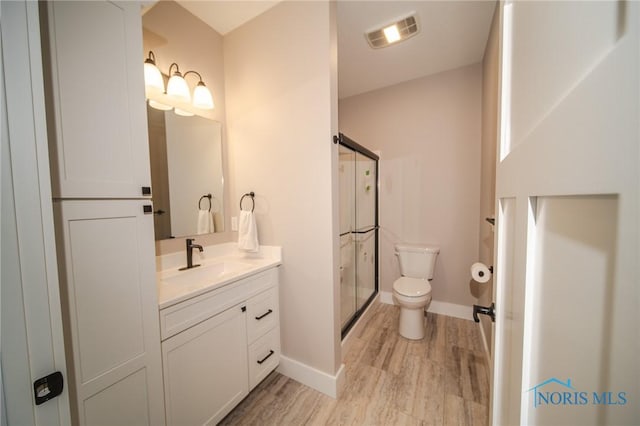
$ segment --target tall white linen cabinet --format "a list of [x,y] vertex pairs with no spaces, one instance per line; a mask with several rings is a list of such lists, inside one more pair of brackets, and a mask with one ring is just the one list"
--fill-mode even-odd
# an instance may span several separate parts
[[139,2],[95,1],[53,1],[40,4],[52,184],[66,349],[69,376],[66,381],[69,386],[73,423],[83,425],[164,425],[165,421],[157,296],[155,278],[155,259],[143,69],[141,16]]

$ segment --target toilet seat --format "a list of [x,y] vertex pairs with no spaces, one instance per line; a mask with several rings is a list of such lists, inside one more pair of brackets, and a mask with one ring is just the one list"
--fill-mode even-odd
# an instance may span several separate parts
[[393,290],[400,295],[406,297],[413,297],[420,298],[431,294],[431,286],[429,282],[425,279],[405,277],[401,277],[393,283]]

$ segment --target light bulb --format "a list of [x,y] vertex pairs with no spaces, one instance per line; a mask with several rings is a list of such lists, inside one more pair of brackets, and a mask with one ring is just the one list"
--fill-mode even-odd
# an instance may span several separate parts
[[211,93],[201,80],[194,89],[193,100],[193,105],[198,108],[205,109],[214,109],[214,104]]
[[149,57],[145,60],[144,65],[145,92],[147,97],[150,95],[155,95],[164,93],[164,82],[161,73],[155,64],[154,57],[152,52],[150,52]]
[[396,24],[393,24],[383,29],[383,32],[388,43],[390,44],[400,40],[400,34],[398,28]]
[[168,82],[167,87],[167,95],[180,102],[189,103],[191,102],[191,98],[189,88],[185,80],[180,73],[176,71],[171,77]]

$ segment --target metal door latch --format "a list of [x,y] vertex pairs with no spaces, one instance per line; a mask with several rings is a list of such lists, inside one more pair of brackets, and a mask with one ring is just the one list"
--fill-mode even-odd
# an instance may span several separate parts
[[473,305],[473,318],[476,323],[480,322],[478,315],[479,314],[487,315],[491,318],[492,322],[495,322],[495,303],[492,303],[490,307],[488,307],[477,305]]
[[37,406],[49,400],[58,396],[62,393],[64,384],[63,377],[61,372],[56,372],[36,380],[33,384],[35,403]]

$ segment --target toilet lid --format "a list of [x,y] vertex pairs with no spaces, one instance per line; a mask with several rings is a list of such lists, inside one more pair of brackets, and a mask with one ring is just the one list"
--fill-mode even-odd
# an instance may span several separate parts
[[417,278],[401,277],[395,281],[393,285],[393,289],[400,294],[404,296],[411,297],[418,297],[426,295],[431,292],[431,288],[430,283],[426,280]]

